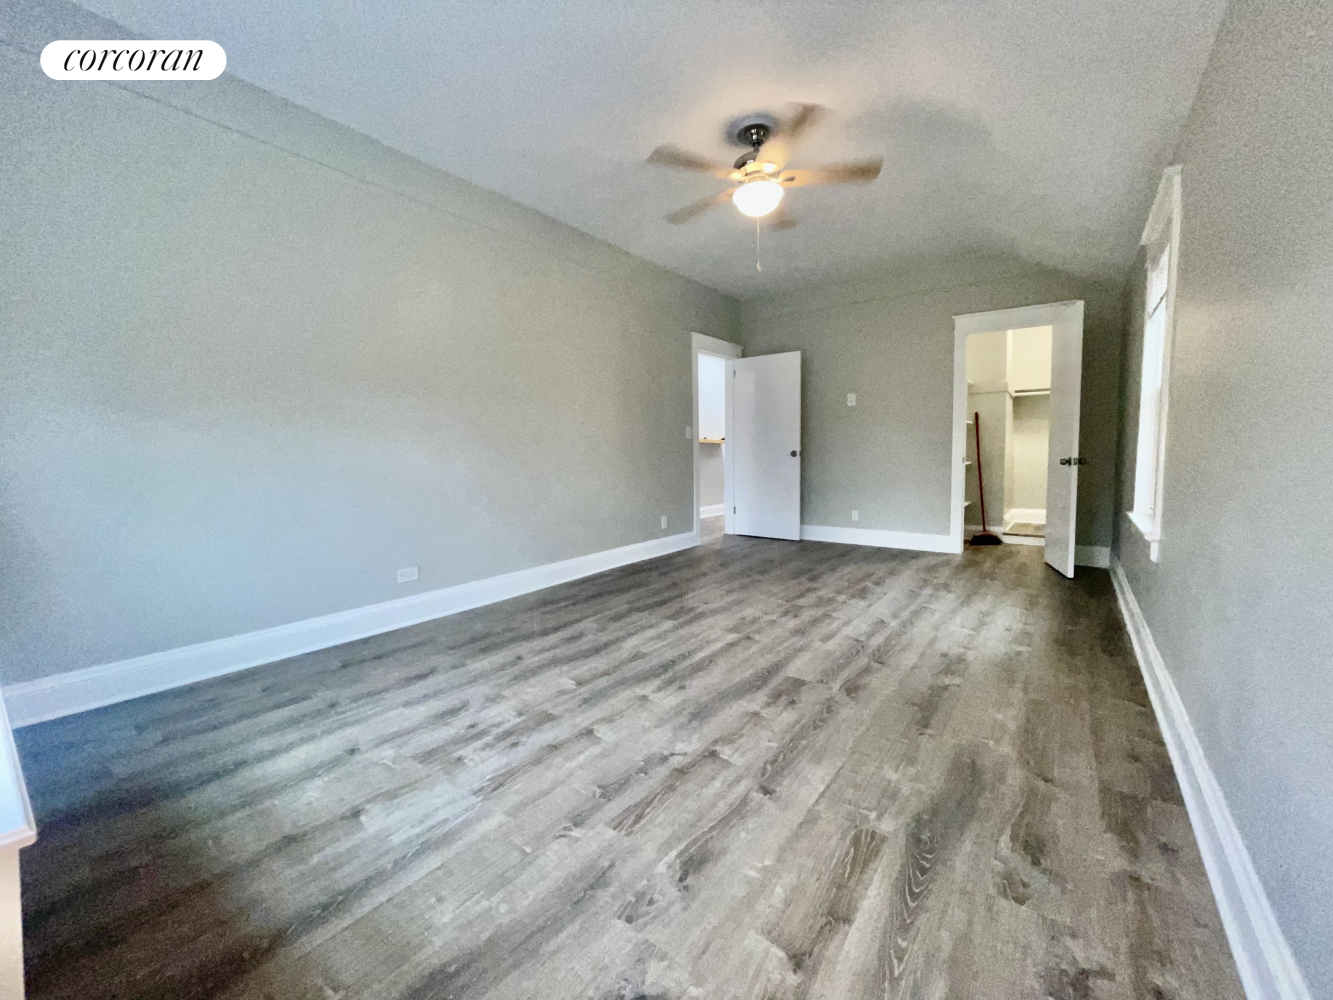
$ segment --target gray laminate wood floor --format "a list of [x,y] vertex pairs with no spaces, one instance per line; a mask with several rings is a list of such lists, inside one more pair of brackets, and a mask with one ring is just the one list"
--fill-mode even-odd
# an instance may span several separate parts
[[725,537],[696,549],[472,612],[19,732],[42,835],[22,857],[29,997],[299,1000],[498,998],[625,1000],[856,998],[1239,1000],[1241,994],[1179,793],[1103,570],[1067,582],[1045,569],[1038,548],[1004,546],[959,557]]

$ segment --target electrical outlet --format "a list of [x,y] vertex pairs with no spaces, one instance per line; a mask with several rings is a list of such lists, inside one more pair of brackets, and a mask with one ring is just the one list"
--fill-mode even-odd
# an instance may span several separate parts
[[692,427],[687,425],[685,429],[685,438],[691,441],[693,440]]
[[848,407],[856,407],[856,393],[847,393],[847,403]]
[[668,517],[664,515],[661,518],[661,528],[665,530],[668,526]]
[[859,521],[859,510],[851,510],[851,517],[852,521]]
[[401,569],[397,571],[397,582],[400,584],[418,580],[419,576],[419,568],[414,566]]

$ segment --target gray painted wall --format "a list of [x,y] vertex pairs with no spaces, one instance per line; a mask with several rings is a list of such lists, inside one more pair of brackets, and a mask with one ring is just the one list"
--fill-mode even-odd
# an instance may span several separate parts
[[[1333,9],[1324,0],[1233,0],[1181,141],[1183,224],[1171,382],[1160,563],[1149,562],[1146,543],[1121,512],[1117,521],[1117,553],[1314,995],[1333,996],[1333,704],[1333,552],[1325,513],[1333,486],[1333,463],[1326,445],[1333,432],[1327,383],[1333,368]],[[1125,353],[1119,513],[1132,504],[1142,333],[1143,275],[1141,259],[1132,274]]]
[[[726,297],[416,161],[229,76],[210,83],[124,85],[50,82],[36,57],[50,38],[128,37],[128,32],[69,5],[25,2],[0,10],[0,500],[0,678],[9,683],[272,626],[691,529],[691,330],[735,340],[740,308]],[[419,565],[420,581],[398,586],[395,571]]]
[[1009,451],[1013,458],[1012,490],[1006,494],[1006,510],[1015,508],[1044,510],[1046,505],[1049,450],[1049,395],[1019,396],[1014,397],[1012,404],[1013,425]]
[[[1081,470],[1076,533],[1079,544],[1110,545],[1112,531],[1123,290],[1036,267],[1011,258],[965,255],[947,260],[908,262],[886,275],[820,286],[744,304],[744,344],[747,356],[789,350],[803,351],[803,523],[942,534],[949,531],[954,315],[1074,299],[1086,300],[1080,451],[1089,464]],[[857,392],[857,407],[846,407],[846,393]],[[849,520],[852,508],[860,510],[859,522]]]
[[723,503],[724,493],[725,469],[723,451],[724,445],[716,444],[699,444],[700,506],[710,506]]
[[[978,484],[984,481],[985,488],[984,505],[985,525],[993,532],[1002,531],[1006,489],[1009,473],[1007,444],[1011,433],[1011,409],[1009,396],[1003,389],[968,393],[967,416],[975,422],[967,429],[966,456],[973,464],[965,470],[965,500],[970,502],[965,511],[965,529],[979,527],[983,522],[983,512]],[[979,463],[976,443],[976,420],[979,416],[981,431],[981,446]],[[978,465],[983,473],[978,477]]]

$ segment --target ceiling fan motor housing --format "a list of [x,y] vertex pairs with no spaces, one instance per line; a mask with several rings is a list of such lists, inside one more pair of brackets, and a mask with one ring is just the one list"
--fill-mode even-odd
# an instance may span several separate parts
[[760,146],[768,139],[772,132],[772,128],[770,124],[760,121],[755,121],[744,124],[740,127],[736,135],[736,140],[740,143],[754,147]]
[[772,125],[763,121],[750,121],[741,125],[735,134],[735,138],[738,144],[751,146],[750,150],[740,156],[734,164],[734,168],[739,170],[755,160],[761,146],[768,140],[773,130]]

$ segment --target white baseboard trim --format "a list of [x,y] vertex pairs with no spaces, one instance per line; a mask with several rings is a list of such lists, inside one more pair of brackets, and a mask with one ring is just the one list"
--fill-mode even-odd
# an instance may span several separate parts
[[1075,565],[1107,569],[1111,564],[1111,555],[1109,546],[1075,545]]
[[802,524],[800,530],[800,538],[804,540],[945,553],[959,553],[959,547],[950,535],[812,525]]
[[1269,903],[1266,894],[1178,692],[1168,672],[1118,559],[1110,569],[1119,604],[1167,747],[1171,757],[1242,984],[1249,1000],[1311,1000],[1311,995]]
[[[1111,555],[1109,546],[1075,545],[1075,565],[1099,568],[1109,568],[1111,564]],[[994,531],[1004,543],[1037,546],[1045,546],[1045,538],[1010,534],[1000,531]],[[966,525],[964,531],[965,536],[981,530],[981,525]]]
[[1023,523],[1046,524],[1046,510],[1042,508],[1012,508],[1004,513],[1004,519],[1006,526],[1016,523]]
[[1006,544],[1012,544],[1045,547],[1045,539],[1041,537],[1014,534],[1002,532],[998,532],[1002,540]]
[[4,698],[15,728],[116,703],[453,614],[698,545],[700,536],[693,531],[638,543],[302,621],[5,686]]
[[720,503],[709,505],[702,505],[699,510],[699,518],[705,518],[723,516],[725,512],[725,504]]

